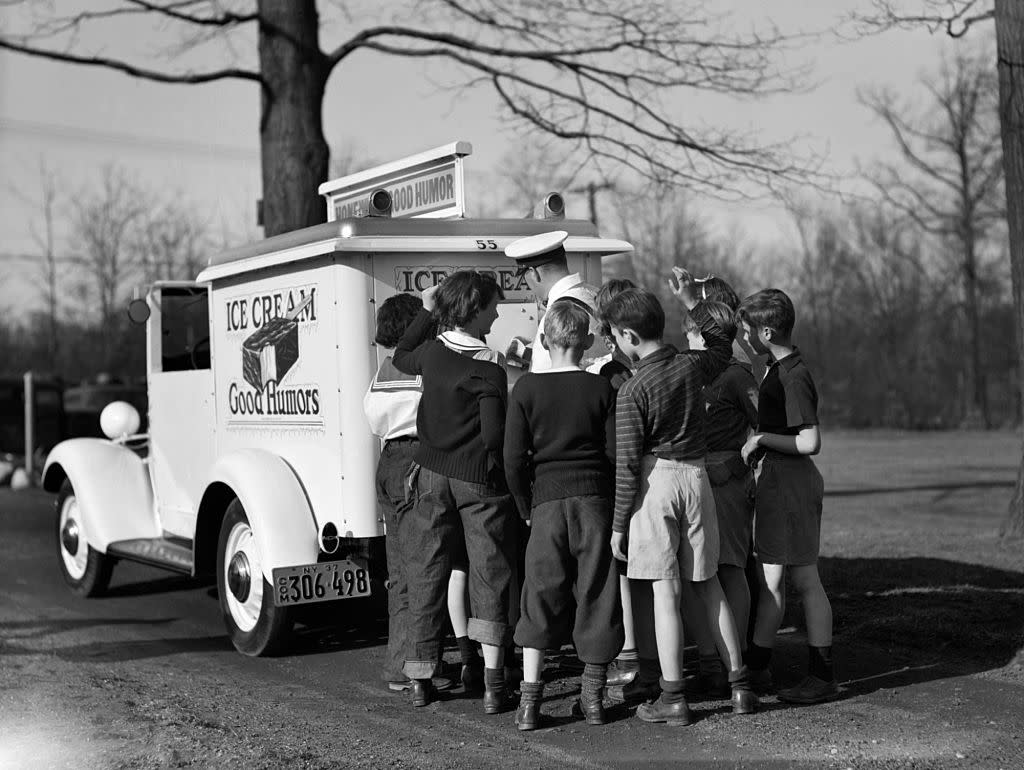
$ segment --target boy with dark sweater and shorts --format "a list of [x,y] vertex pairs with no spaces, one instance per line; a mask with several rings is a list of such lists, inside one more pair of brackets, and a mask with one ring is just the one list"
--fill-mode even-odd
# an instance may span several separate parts
[[602,702],[606,667],[623,646],[623,628],[617,576],[608,542],[611,534],[612,502],[612,460],[614,436],[614,391],[606,378],[579,369],[583,353],[593,344],[590,314],[580,304],[561,299],[550,305],[543,321],[541,343],[550,355],[552,368],[520,377],[510,397],[504,451],[506,476],[521,516],[532,524],[527,548],[520,618],[515,631],[515,642],[523,648],[523,679],[516,723],[521,731],[538,727],[545,649],[557,649],[571,637],[584,668],[579,706],[588,724],[605,724]]
[[398,343],[393,364],[405,373],[422,375],[423,395],[417,412],[417,434],[420,440],[408,482],[416,503],[403,515],[400,525],[409,589],[410,639],[404,673],[412,680],[413,705],[425,706],[434,698],[431,680],[440,659],[446,612],[446,591],[454,557],[464,549],[469,563],[468,577],[471,612],[467,635],[482,646],[485,665],[484,711],[489,714],[500,713],[509,705],[510,695],[505,684],[504,651],[509,635],[509,605],[515,571],[516,540],[514,511],[504,478],[502,450],[508,389],[505,371],[499,365],[454,351],[435,336],[439,326],[482,340],[496,318],[501,291],[492,276],[469,271],[457,271],[439,286],[423,292],[424,307]]
[[809,673],[798,686],[778,692],[781,701],[803,704],[820,703],[838,694],[832,659],[832,609],[817,571],[824,482],[810,456],[819,453],[821,444],[817,412],[818,397],[814,381],[798,349],[791,342],[796,313],[789,297],[779,289],[765,289],[745,299],[738,312],[745,337],[755,352],[770,354],[772,362],[760,385],[758,400],[758,428],[741,449],[742,458],[750,464],[762,463],[755,496],[754,548],[760,570],[761,589],[752,641],[746,658],[756,687],[764,691],[771,688],[769,665],[775,636],[785,613],[785,572],[802,599],[807,629]]
[[[683,632],[680,608],[682,581],[689,581],[714,618],[715,641],[729,661],[734,713],[750,713],[758,706],[742,662],[736,626],[717,578],[719,544],[714,501],[705,470],[704,406],[700,391],[724,369],[730,357],[731,341],[707,312],[696,315],[708,350],[680,353],[662,341],[666,316],[656,297],[649,291],[631,288],[615,297],[603,313],[619,348],[636,363],[636,374],[619,388],[616,409],[616,479],[612,555],[627,563],[627,575],[630,579],[640,663],[639,678],[621,688],[620,700],[653,699],[637,708],[638,719],[684,726],[691,722],[683,676]],[[687,284],[687,308],[697,305]]]

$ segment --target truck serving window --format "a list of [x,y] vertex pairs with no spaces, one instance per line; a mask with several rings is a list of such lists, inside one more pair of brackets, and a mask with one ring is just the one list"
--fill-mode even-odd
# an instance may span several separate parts
[[210,369],[210,328],[209,324],[207,290],[203,287],[162,287],[160,298],[161,322],[161,371],[166,372]]

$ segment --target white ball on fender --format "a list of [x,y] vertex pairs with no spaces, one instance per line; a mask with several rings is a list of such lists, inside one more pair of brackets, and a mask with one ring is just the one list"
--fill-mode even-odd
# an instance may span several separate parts
[[134,434],[138,431],[141,421],[137,410],[129,403],[122,401],[115,401],[108,404],[102,411],[100,417],[100,425],[104,435],[111,439],[115,439]]

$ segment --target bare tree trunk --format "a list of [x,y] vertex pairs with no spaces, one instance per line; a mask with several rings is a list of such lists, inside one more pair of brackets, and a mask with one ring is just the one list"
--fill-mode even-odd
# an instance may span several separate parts
[[[1024,396],[1024,4],[1017,0],[995,0],[995,14],[1000,100],[1001,136],[1002,140],[1009,233],[1012,284],[1016,321],[1017,348],[1019,359],[1018,384]],[[1024,451],[1015,490],[1001,529],[1001,536],[1024,536]]]
[[317,192],[318,185],[327,180],[329,150],[322,131],[322,104],[330,67],[319,46],[319,22],[315,0],[259,0],[258,6],[260,15],[258,47],[263,86],[260,130],[265,234],[271,236],[294,229],[324,222],[326,218],[324,201]]
[[987,390],[987,385],[980,344],[982,339],[978,293],[975,237],[969,223],[963,240],[964,258],[963,271],[965,287],[965,296],[969,338],[969,346],[971,350],[970,362],[971,406],[980,413],[985,429],[992,429],[992,423]]

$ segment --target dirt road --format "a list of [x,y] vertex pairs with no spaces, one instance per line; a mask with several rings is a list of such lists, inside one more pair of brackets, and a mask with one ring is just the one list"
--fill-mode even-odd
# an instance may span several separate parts
[[[761,714],[732,718],[721,701],[693,704],[699,720],[689,728],[668,728],[640,723],[627,713],[606,728],[590,728],[568,716],[578,680],[555,670],[545,712],[555,716],[548,728],[524,736],[514,729],[511,714],[485,718],[478,701],[455,696],[424,709],[413,709],[403,696],[388,693],[378,685],[382,624],[340,620],[333,628],[301,629],[293,655],[275,659],[248,659],[236,653],[225,638],[213,587],[126,563],[117,565],[110,597],[80,601],[66,590],[56,564],[52,499],[41,492],[0,492],[0,768],[109,767],[367,768],[596,767],[675,766],[700,767],[1024,767],[1024,677],[1019,666],[1005,665],[1011,639],[996,638],[970,609],[993,597],[1007,614],[996,621],[1020,627],[1024,603],[1024,572],[992,569],[958,573],[956,563],[939,560],[938,568],[902,559],[891,574],[880,572],[881,559],[824,559],[823,571],[834,595],[843,698],[824,706],[791,709],[769,698]],[[936,574],[953,590],[937,604],[930,621],[939,633],[909,643],[889,616],[900,613],[901,590],[918,591],[923,573]],[[803,635],[793,631],[781,637],[774,673],[784,684],[800,677]]]

